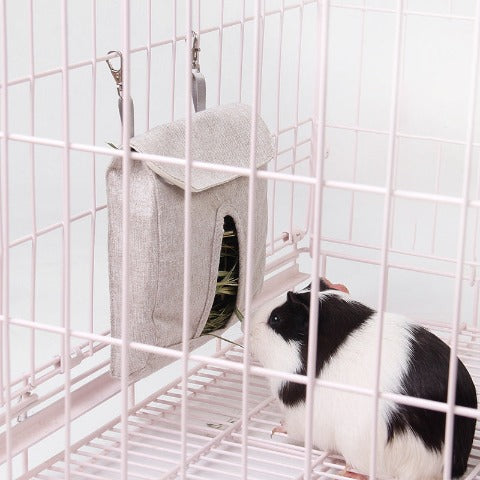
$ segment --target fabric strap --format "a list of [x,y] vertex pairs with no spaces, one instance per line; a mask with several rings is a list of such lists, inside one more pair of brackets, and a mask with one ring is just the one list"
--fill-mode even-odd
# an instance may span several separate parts
[[[206,84],[204,75],[200,72],[194,71],[192,73],[192,98],[195,112],[203,111],[206,107]],[[132,98],[129,96],[130,108],[130,119],[129,134],[130,138],[134,137],[134,106]],[[123,125],[123,97],[119,96],[118,101],[118,107],[121,120]]]
[[206,107],[206,84],[204,75],[198,71],[192,71],[192,98],[195,112],[203,111]]
[[[130,138],[134,137],[134,106],[133,101],[131,97],[129,97],[130,107],[130,119],[129,132],[129,136]],[[118,102],[118,107],[121,120],[121,121],[123,125],[123,97],[119,95]]]

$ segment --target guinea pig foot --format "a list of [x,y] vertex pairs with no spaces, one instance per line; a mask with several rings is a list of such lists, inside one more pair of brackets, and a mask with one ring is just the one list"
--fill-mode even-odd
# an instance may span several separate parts
[[340,475],[344,476],[342,477],[360,480],[368,480],[368,476],[353,472],[351,472],[346,469],[344,469],[341,473]]
[[287,431],[284,425],[282,424],[280,424],[272,429],[271,434],[271,439],[275,433],[282,433],[287,434]]

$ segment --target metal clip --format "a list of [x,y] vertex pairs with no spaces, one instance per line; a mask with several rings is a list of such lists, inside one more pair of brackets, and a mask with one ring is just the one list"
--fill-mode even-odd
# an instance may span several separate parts
[[193,42],[192,47],[192,70],[197,70],[197,72],[200,72],[199,55],[199,53],[201,50],[199,46],[199,38],[198,34],[194,31],[192,31]]
[[12,409],[17,413],[17,422],[20,423],[26,420],[28,416],[28,411],[33,405],[33,404],[37,402],[39,398],[37,394],[33,392],[34,387],[29,382],[28,384],[29,389],[18,398],[17,406]]
[[106,60],[108,66],[117,86],[117,92],[120,98],[122,97],[123,83],[122,73],[123,65],[123,57],[121,52],[117,51],[109,51],[108,54],[114,53],[118,55],[120,59],[120,68],[115,69],[111,63],[110,59]]

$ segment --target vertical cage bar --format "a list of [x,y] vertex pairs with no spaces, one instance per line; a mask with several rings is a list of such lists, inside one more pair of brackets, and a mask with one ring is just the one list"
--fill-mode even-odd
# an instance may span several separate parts
[[[2,186],[2,190],[0,190],[0,320],[2,323],[0,330],[0,344],[3,352],[3,332],[5,320],[5,317],[3,301],[3,289],[4,281],[3,277],[4,269],[4,254],[3,227],[3,210],[2,206],[3,202],[3,198],[1,193],[3,190],[2,177],[1,177],[3,169],[2,161],[3,153],[3,142],[6,141],[6,132],[0,131],[4,136],[0,143],[0,166],[0,186]],[[4,387],[3,364],[3,355],[0,351],[0,405],[3,406],[5,401],[4,396]],[[3,118],[2,112],[0,112],[0,123]],[[3,94],[0,98],[3,104]],[[0,87],[3,89],[1,82]]]
[[[473,310],[472,325],[474,328],[478,328],[480,317],[480,281],[478,277],[480,270],[477,266],[473,267],[473,277],[472,281],[474,282]],[[479,244],[480,228],[480,208],[475,208],[474,237],[472,247],[472,260],[477,263],[478,261],[480,250]],[[480,200],[480,159],[477,169],[477,171],[475,198]],[[472,150],[472,155],[475,153]],[[477,153],[477,159],[478,157],[478,151]]]
[[[92,162],[92,173],[91,175],[92,189],[91,215],[90,220],[91,224],[90,251],[90,263],[89,267],[90,271],[89,300],[89,332],[93,334],[94,328],[94,286],[95,264],[95,249],[96,227],[96,155],[93,151],[91,154]],[[96,23],[96,0],[91,0],[92,28],[92,101],[91,105],[92,111],[92,123],[91,128],[92,144],[96,146],[96,94],[97,90],[96,86],[97,70],[96,54],[97,46]],[[89,340],[89,354],[93,356],[93,341]]]
[[[358,152],[360,120],[361,97],[363,82],[363,71],[364,63],[363,59],[364,55],[364,49],[366,26],[365,15],[366,17],[366,0],[363,0],[362,5],[363,9],[361,12],[361,26],[360,49],[360,56],[359,61],[360,65],[359,74],[359,78],[356,95],[356,103],[355,122],[354,157],[352,177],[355,184],[356,183],[358,162]],[[351,195],[349,209],[349,223],[348,240],[352,242],[353,222],[353,215],[355,203],[355,192],[351,191]]]
[[[405,12],[404,14],[400,41],[401,49],[400,56],[399,60],[400,66],[398,90],[398,99],[402,98],[405,81],[405,70],[402,66],[405,64],[406,40],[407,29],[405,25],[409,16]],[[391,231],[389,236],[388,243],[389,248],[392,249],[393,247],[393,227],[395,211],[395,202],[397,201],[394,196],[392,200],[393,204],[393,214],[390,219],[391,224],[390,227]],[[396,164],[394,159],[393,170],[393,181],[392,188],[394,188],[396,180],[397,173],[397,169]],[[398,158],[399,146],[399,142],[397,138],[395,149],[395,154]],[[408,7],[409,6],[404,4],[403,8],[404,12]],[[415,227],[416,230],[416,224]]]
[[[194,23],[193,16],[193,9],[192,12],[192,30],[196,31],[198,35],[198,46],[201,47],[201,0],[196,0],[195,4],[196,6],[196,16],[195,21]],[[224,25],[220,25],[220,30],[223,26]]]
[[152,0],[148,0],[147,9],[147,15],[148,27],[147,36],[148,34],[146,54],[147,58],[147,64],[146,93],[146,129],[149,130],[150,126],[150,113],[151,91],[151,69],[152,47]]
[[[302,42],[302,36],[304,13],[304,6],[303,0],[299,7],[299,35],[297,47],[296,83],[295,94],[295,126],[294,131],[293,154],[292,174],[295,175],[296,169],[297,152],[299,115],[299,98],[300,80],[301,64]],[[295,182],[291,182],[290,216],[289,227],[291,239],[294,242],[294,227],[293,220],[294,212]]]
[[7,36],[7,15],[6,0],[2,0],[0,11],[0,22],[2,33],[2,49],[1,54],[2,60],[1,121],[3,132],[0,163],[0,186],[2,245],[2,270],[1,274],[2,282],[1,302],[3,318],[2,331],[2,370],[0,374],[2,381],[2,394],[4,390],[5,414],[6,464],[7,479],[12,479],[12,445],[11,422],[11,398],[10,375],[10,339],[9,284],[9,213],[8,150],[8,71]]
[[129,365],[128,358],[129,349],[128,320],[130,298],[129,297],[129,260],[128,256],[130,235],[130,179],[131,157],[129,145],[131,133],[131,117],[133,113],[131,109],[130,93],[131,89],[130,80],[130,0],[122,0],[122,7],[121,18],[123,38],[122,52],[123,60],[123,66],[122,71],[123,75],[122,110],[122,143],[123,147],[122,164],[122,246],[122,289],[121,312],[121,390],[120,394],[121,408],[121,480],[128,480],[128,400],[128,369]]
[[400,92],[400,80],[402,73],[403,29],[404,25],[403,0],[398,0],[396,19],[395,42],[394,47],[395,55],[392,70],[392,81],[391,102],[389,123],[390,123],[387,155],[386,176],[386,189],[384,202],[382,236],[382,244],[380,258],[380,278],[377,322],[375,332],[376,337],[375,350],[376,354],[374,382],[374,395],[372,401],[372,418],[370,456],[370,478],[374,480],[376,472],[377,433],[381,364],[383,325],[387,294],[388,272],[388,261],[391,227],[391,212],[393,200],[393,186],[395,172],[394,168],[396,155],[397,135],[398,107]]
[[473,320],[472,324],[475,329],[479,328],[478,327],[478,323],[480,314],[480,283],[478,279],[477,279],[474,286],[473,307]]
[[25,474],[28,472],[29,458],[28,453],[28,449],[24,449],[21,454],[22,462],[22,473]]
[[[280,30],[279,35],[278,58],[277,81],[276,121],[275,144],[275,153],[273,170],[276,172],[278,167],[278,149],[280,125],[280,99],[281,77],[282,56],[283,38],[284,17],[285,5],[285,0],[282,0],[280,12]],[[270,253],[274,254],[275,234],[275,213],[272,205],[270,220],[271,229],[270,236]],[[274,205],[276,200],[277,180],[272,180],[272,204]]]
[[[25,474],[28,472],[29,464],[29,448],[27,447],[26,449],[22,450],[21,454],[22,466],[22,473]],[[28,379],[25,379],[23,383],[25,387],[29,388],[28,387]],[[27,413],[25,413],[25,418],[27,418]]]
[[[25,474],[28,472],[28,448],[24,449],[26,450],[22,450],[21,456],[22,464],[22,473]],[[23,382],[24,387],[28,387],[28,379],[25,379]],[[26,413],[25,416],[27,415]]]
[[243,0],[242,5],[242,16],[240,32],[240,39],[239,70],[239,85],[238,98],[238,102],[242,102],[242,97],[243,75],[243,58],[244,52],[245,32],[246,10],[246,0]]
[[131,384],[133,385],[129,385],[128,390],[128,407],[129,409],[134,407],[135,403],[135,384]]
[[248,480],[248,429],[249,425],[248,404],[250,369],[250,320],[252,303],[253,255],[253,248],[255,236],[255,200],[256,174],[257,117],[259,108],[259,103],[261,72],[261,38],[263,34],[261,0],[255,0],[254,25],[253,70],[252,81],[252,104],[250,138],[250,157],[248,199],[247,234],[245,281],[245,313],[243,322],[244,340],[242,382],[242,429],[241,438],[242,448],[241,452],[242,464],[242,479]]
[[[435,193],[439,195],[440,189],[441,168],[442,164],[442,146],[440,142],[437,147],[436,157],[436,161],[437,165],[436,164],[435,185]],[[431,242],[430,245],[430,253],[434,256],[435,248],[435,242],[436,236],[435,234],[437,226],[438,216],[438,202],[434,202],[434,206],[433,221]]]
[[191,142],[192,104],[191,100],[192,82],[192,0],[185,0],[186,14],[185,28],[186,32],[185,61],[185,178],[184,205],[184,279],[182,335],[182,376],[181,399],[181,467],[180,472],[182,480],[186,479],[187,463],[187,433],[188,411],[187,407],[188,393],[188,374],[189,352],[190,326],[191,268],[191,250],[192,246],[191,237]]
[[479,71],[480,37],[480,2],[477,2],[476,11],[476,18],[473,31],[472,66],[469,89],[469,94],[465,153],[464,160],[464,169],[462,187],[462,203],[460,209],[460,216],[457,245],[458,250],[456,262],[455,281],[454,308],[451,325],[452,337],[449,364],[448,391],[447,401],[448,407],[446,418],[444,458],[444,469],[443,476],[444,480],[449,480],[452,466],[453,439],[454,427],[454,411],[456,396],[457,373],[458,361],[457,357],[459,324],[461,313],[462,290],[464,265],[466,244],[465,239],[466,235],[469,198],[470,177],[472,164],[476,102],[477,98]]
[[68,40],[68,13],[67,0],[63,0],[61,4],[61,35],[62,39],[61,46],[62,90],[62,117],[63,129],[62,134],[65,145],[63,150],[62,173],[62,210],[63,242],[62,301],[62,324],[65,330],[63,338],[63,346],[62,369],[64,374],[65,394],[64,404],[65,432],[65,448],[64,457],[66,478],[70,478],[70,456],[71,434],[71,400],[70,343],[71,339],[70,334],[71,330],[70,319],[70,251],[71,241],[70,208],[70,164],[69,97]]
[[[37,242],[37,225],[36,202],[36,182],[35,159],[35,148],[33,143],[29,143],[30,166],[31,174],[30,182],[31,186],[32,231],[31,260],[31,277],[30,286],[31,290],[30,297],[30,315],[31,321],[35,322],[36,318],[36,264]],[[35,136],[35,83],[34,79],[35,71],[34,44],[33,17],[33,0],[30,0],[29,5],[28,23],[29,25],[29,48],[30,72],[31,78],[29,83],[30,93],[30,123],[29,127],[30,135]],[[30,347],[30,383],[35,384],[35,357],[36,353],[35,336],[35,330],[31,328],[29,341]]]
[[[3,332],[5,320],[6,317],[4,312],[3,297],[4,281],[3,277],[4,269],[4,260],[5,254],[4,247],[4,243],[8,243],[3,241],[3,210],[2,206],[3,202],[3,198],[1,193],[3,190],[2,177],[1,177],[3,169],[2,161],[3,153],[3,142],[6,141],[6,132],[0,131],[4,136],[0,143],[0,166],[0,186],[2,186],[2,190],[0,192],[0,314],[0,320],[2,323],[0,330],[0,344],[3,352]],[[3,355],[0,351],[0,405],[3,406],[5,401],[4,396],[4,386],[3,363]],[[0,111],[0,122],[3,118],[3,114]],[[0,98],[3,105],[3,94]],[[2,86],[1,82],[0,86]],[[3,93],[3,86],[2,91]]]
[[173,24],[172,47],[172,74],[171,95],[171,99],[170,120],[173,121],[175,117],[175,95],[176,73],[176,62],[177,40],[177,0],[173,0],[173,5],[172,20]]
[[[218,60],[217,83],[217,105],[220,105],[221,101],[221,95],[222,73],[222,68],[223,46],[223,42],[224,20],[224,6],[225,0],[221,0],[221,7],[220,18],[221,24],[219,30],[219,43],[218,54],[219,58]],[[200,25],[199,28],[200,31]]]
[[305,445],[304,480],[311,480],[311,466],[313,439],[313,428],[312,424],[314,396],[315,392],[317,337],[318,325],[318,307],[319,275],[324,272],[320,272],[321,248],[320,242],[322,223],[322,208],[325,138],[327,84],[328,54],[329,9],[330,5],[329,0],[317,0],[317,13],[316,17],[318,53],[316,65],[316,78],[314,95],[315,99],[313,125],[313,154],[315,173],[313,216],[313,236],[311,237],[312,269],[308,343],[306,396],[305,415]]

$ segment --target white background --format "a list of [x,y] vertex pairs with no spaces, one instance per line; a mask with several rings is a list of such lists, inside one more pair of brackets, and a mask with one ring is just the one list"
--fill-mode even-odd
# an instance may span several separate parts
[[[388,135],[330,127],[355,127],[383,132],[389,131],[396,17],[392,12],[371,12],[331,7],[328,74],[326,179],[385,186]],[[470,74],[472,63],[473,21],[413,15],[406,17],[403,67],[398,122],[398,132],[461,142],[466,140]],[[297,106],[299,122],[312,117],[317,48],[314,31],[316,7],[306,4],[302,20],[299,9],[287,10],[280,38],[281,14],[266,17],[261,94],[261,114],[272,132],[296,124]],[[62,220],[62,149],[36,145],[32,152],[28,143],[10,141],[9,146],[9,170],[10,243],[32,232],[32,161],[34,166],[36,221],[39,230]],[[37,239],[35,304],[32,309],[31,243],[10,249],[10,316],[35,320],[54,325],[61,325],[61,230],[56,230]],[[136,133],[184,114],[184,41],[177,43],[174,81],[171,45],[152,49],[150,75],[151,93],[147,99],[147,56],[144,50],[132,56],[132,94],[135,104]],[[118,143],[120,134],[115,84],[104,62],[96,64],[95,78],[90,64],[70,71],[70,134],[72,142],[105,146],[107,142]],[[465,146],[460,144],[399,138],[394,187],[399,189],[461,197]],[[394,202],[392,221],[392,248],[444,258],[456,258],[458,246],[459,207],[399,199]],[[221,59],[218,31],[202,35],[200,63],[207,80],[207,106],[240,101],[251,104],[252,22],[245,25],[244,57],[240,59],[240,26],[224,29]],[[381,246],[383,196],[326,188],[323,196],[322,237]],[[25,82],[9,87],[9,132],[62,140],[61,73],[36,78],[33,89]],[[88,0],[69,0],[69,61],[73,64],[104,55],[109,50],[121,49],[121,3],[113,0],[98,0],[95,19]],[[387,309],[421,319],[447,322],[451,320],[455,279],[394,269],[389,276]],[[91,226],[89,217],[72,224],[72,291],[71,316],[73,329],[87,329],[90,309],[89,292]],[[60,2],[56,0],[33,0],[33,66],[36,74],[61,66]],[[110,159],[97,154],[93,173],[93,155],[71,151],[71,215],[92,209],[95,193],[97,206],[106,203],[105,171]],[[29,0],[7,0],[9,81],[32,75],[30,49]],[[95,332],[109,328],[106,210],[97,213],[93,310]],[[345,260],[328,260],[327,273],[332,280],[347,284],[354,295],[374,306],[378,296],[378,266]],[[291,222],[291,185],[278,183],[276,199],[270,198],[276,234],[306,224],[307,188],[295,187]],[[407,10],[471,17],[475,14],[475,0],[412,0],[404,3]],[[152,0],[152,42],[173,36],[173,0]],[[12,377],[29,369],[29,331],[12,326]],[[132,49],[148,43],[148,1],[131,1]],[[118,412],[118,400],[114,400],[73,428],[75,436],[83,435]],[[56,335],[36,332],[36,361],[40,363],[59,353],[62,339]],[[221,0],[202,0],[199,17],[202,29],[220,24]],[[392,255],[392,260],[401,265],[414,265],[454,274],[454,263]],[[476,260],[480,251],[474,232],[478,230],[477,213],[470,210],[466,243],[467,260]],[[323,245],[329,250],[377,260],[379,251],[328,242]],[[464,281],[462,319],[473,322],[474,288]],[[172,366],[142,384],[140,391],[153,391],[179,370]],[[241,19],[242,0],[224,0],[224,22]],[[478,147],[474,147],[470,197],[479,199]],[[62,433],[43,445],[44,452],[31,453],[33,463],[47,451],[54,453],[62,448]],[[184,34],[184,4],[177,0],[177,35]],[[366,6],[395,9],[395,0],[366,0]],[[280,135],[280,146],[292,146],[293,134]],[[292,164],[291,153],[278,158],[278,166]],[[299,140],[310,137],[310,126],[299,128]],[[281,7],[281,0],[265,2],[267,11]],[[297,167],[296,173],[310,174],[307,160]],[[297,159],[309,154],[309,145],[298,148]],[[301,257],[302,269],[310,270],[309,257]],[[253,1],[246,1],[247,16],[253,13]],[[362,0],[352,0],[335,4],[362,5]],[[475,127],[475,142],[480,142],[480,130]],[[296,5],[298,0],[286,0],[285,5]],[[197,9],[193,26],[198,29]],[[466,274],[480,273],[467,267]],[[278,89],[279,57],[281,83]],[[96,30],[96,49],[92,41]],[[243,75],[240,86],[240,63]]]

